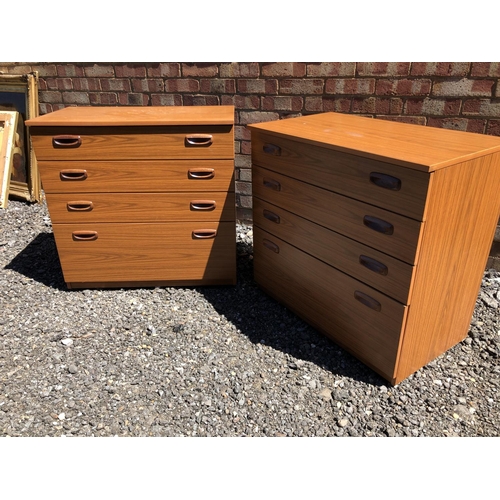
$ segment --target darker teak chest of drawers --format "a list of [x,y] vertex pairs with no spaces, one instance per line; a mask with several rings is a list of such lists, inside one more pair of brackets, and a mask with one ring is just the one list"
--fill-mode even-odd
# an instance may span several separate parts
[[500,138],[334,113],[323,114],[251,125],[254,235],[254,278],[263,289],[380,374],[392,384],[398,383],[466,337],[500,211]]
[[28,121],[34,149],[38,162],[65,282],[69,288],[179,285],[232,284],[236,282],[236,241],[234,179],[234,108],[230,106],[187,107],[69,107]]

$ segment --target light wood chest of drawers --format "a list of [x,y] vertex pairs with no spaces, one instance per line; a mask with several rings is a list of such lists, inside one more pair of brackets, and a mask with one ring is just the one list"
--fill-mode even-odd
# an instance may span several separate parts
[[500,212],[500,138],[334,113],[322,114],[251,125],[254,235],[254,278],[263,289],[395,385],[466,337]]
[[68,288],[232,284],[236,282],[236,240],[234,174],[234,108],[230,106],[198,107],[69,107],[28,121],[34,149],[38,162],[64,278]]

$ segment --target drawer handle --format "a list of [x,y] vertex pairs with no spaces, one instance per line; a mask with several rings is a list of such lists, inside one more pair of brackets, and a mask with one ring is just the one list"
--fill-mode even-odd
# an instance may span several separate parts
[[380,187],[391,190],[398,191],[401,189],[401,179],[383,173],[375,172],[370,172],[370,182],[371,182]]
[[263,245],[268,249],[278,254],[279,252],[279,246],[267,239],[263,239]]
[[67,203],[67,207],[68,211],[77,212],[83,212],[92,211],[93,209],[93,202],[89,201],[72,201]]
[[276,214],[269,210],[265,209],[263,211],[263,216],[267,219],[274,223],[280,224],[280,217]]
[[216,201],[212,200],[194,200],[190,202],[190,206],[191,210],[200,210],[205,211],[214,210],[216,207]]
[[69,170],[64,170],[60,171],[60,179],[63,181],[82,181],[86,179],[87,179],[87,172],[86,170],[74,169],[67,169]]
[[357,300],[364,305],[378,312],[380,312],[382,307],[380,303],[379,302],[368,295],[360,291],[355,291],[354,294],[355,299]]
[[212,135],[208,134],[194,134],[186,136],[185,141],[186,141],[186,145],[204,147],[212,145],[213,139]]
[[215,170],[210,168],[201,168],[199,169],[192,169],[188,170],[188,178],[195,179],[212,179],[215,175]]
[[277,181],[272,179],[264,178],[263,181],[263,185],[266,187],[271,189],[275,191],[281,191],[281,184]]
[[72,234],[73,240],[78,241],[93,241],[97,240],[98,236],[98,235],[97,231],[85,231],[81,230],[83,231],[74,231]]
[[65,135],[60,135],[52,137],[52,144],[54,148],[75,148],[79,147],[82,143],[81,136]]
[[386,276],[388,274],[388,270],[387,266],[376,260],[370,257],[363,255],[359,255],[359,262],[368,269],[378,274]]
[[192,233],[193,238],[198,239],[207,239],[214,238],[217,234],[217,230],[213,229],[201,229],[197,230],[194,230]]
[[369,216],[364,216],[363,221],[364,225],[375,231],[388,235],[392,235],[394,231],[394,226],[391,224],[381,219],[375,217]]
[[268,154],[276,156],[280,156],[281,154],[281,148],[278,146],[268,143],[267,143],[263,145],[263,151],[267,154]]

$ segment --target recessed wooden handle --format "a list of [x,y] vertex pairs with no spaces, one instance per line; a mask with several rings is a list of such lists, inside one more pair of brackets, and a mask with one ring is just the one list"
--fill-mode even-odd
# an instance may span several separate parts
[[276,156],[280,156],[281,154],[281,148],[278,146],[273,144],[267,143],[263,145],[263,151],[267,154],[273,155]]
[[82,169],[68,169],[60,171],[60,179],[63,181],[82,181],[86,179],[87,179],[87,171]]
[[380,312],[382,307],[380,303],[376,300],[368,295],[360,291],[355,291],[354,294],[355,299],[357,300],[364,305],[378,312]]
[[98,234],[97,231],[86,231],[83,230],[79,231],[74,231],[72,234],[73,240],[78,241],[94,241],[98,238]]
[[71,201],[67,203],[67,207],[68,211],[77,212],[83,212],[92,211],[93,209],[93,202],[91,201],[82,200],[80,201]]
[[215,170],[211,168],[200,168],[196,169],[189,169],[188,172],[188,178],[193,179],[210,179],[214,178],[215,174]]
[[52,138],[52,144],[54,148],[78,148],[82,143],[81,137],[72,135],[59,135]]
[[372,216],[364,216],[363,221],[364,225],[375,231],[388,235],[392,235],[394,231],[394,226],[388,222],[378,218]]
[[271,189],[275,191],[281,191],[281,184],[277,181],[273,179],[265,178],[263,180],[263,185],[266,187]]
[[401,189],[401,179],[383,173],[377,172],[370,172],[370,182],[380,187],[391,190],[397,191]]
[[216,207],[216,201],[212,200],[193,200],[190,202],[190,206],[191,210],[196,210],[207,211],[214,210]]
[[207,239],[214,238],[217,234],[217,230],[213,229],[201,229],[197,230],[194,230],[192,233],[193,238],[198,239]]
[[363,255],[359,255],[359,262],[368,269],[376,273],[384,276],[388,274],[388,270],[387,266],[380,262],[370,257]]
[[267,239],[263,239],[263,245],[268,249],[274,252],[275,253],[279,253],[279,246]]
[[205,147],[211,145],[213,141],[212,135],[208,134],[193,134],[186,136],[185,141],[186,145],[191,146]]
[[267,219],[274,223],[280,224],[280,216],[271,211],[266,209],[264,209],[263,212],[263,216]]

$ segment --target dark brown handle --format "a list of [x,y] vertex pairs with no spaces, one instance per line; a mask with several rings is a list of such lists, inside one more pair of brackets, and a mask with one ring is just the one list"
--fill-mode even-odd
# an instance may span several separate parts
[[207,239],[214,238],[217,234],[217,230],[213,229],[201,229],[197,230],[194,230],[192,233],[193,238],[198,239]]
[[267,154],[273,155],[276,156],[280,156],[281,154],[281,149],[280,147],[273,144],[267,143],[263,145],[263,151]]
[[273,179],[264,178],[263,181],[263,185],[266,187],[271,189],[275,191],[281,191],[281,184],[277,181]]
[[394,226],[388,222],[378,218],[371,216],[364,216],[363,221],[364,225],[375,231],[388,235],[392,235],[394,231]]
[[85,212],[94,210],[93,209],[93,202],[89,201],[81,200],[83,201],[71,201],[67,203],[67,207],[68,211]]
[[81,230],[83,231],[74,231],[72,234],[73,240],[78,241],[94,241],[98,238],[98,234],[97,231],[85,231]]
[[364,255],[360,255],[359,260],[360,264],[361,264],[370,270],[376,273],[384,276],[388,274],[388,270],[387,266],[380,262],[370,257]]
[[381,305],[378,301],[366,294],[360,291],[355,291],[354,294],[355,299],[357,300],[364,305],[378,312],[382,311],[381,310]]
[[186,145],[204,147],[212,145],[213,139],[212,135],[208,134],[193,134],[186,136],[185,140],[186,144]]
[[391,190],[397,191],[401,189],[401,179],[382,173],[376,172],[370,172],[370,182],[380,187]]
[[188,178],[193,179],[212,179],[215,175],[215,170],[211,168],[200,168],[198,169],[189,169],[188,172]]
[[52,137],[52,144],[54,148],[75,148],[79,147],[82,143],[81,137],[72,135],[60,135]]
[[216,207],[216,201],[212,200],[193,200],[190,202],[190,206],[191,210],[201,210],[205,211],[214,210]]
[[275,253],[279,253],[279,246],[267,239],[263,239],[263,245],[268,249],[274,252]]
[[280,224],[280,217],[272,211],[265,209],[263,211],[263,216],[267,219],[274,223]]
[[82,181],[86,179],[87,179],[87,172],[86,170],[78,169],[66,169],[68,170],[64,170],[60,171],[60,179],[63,181]]

